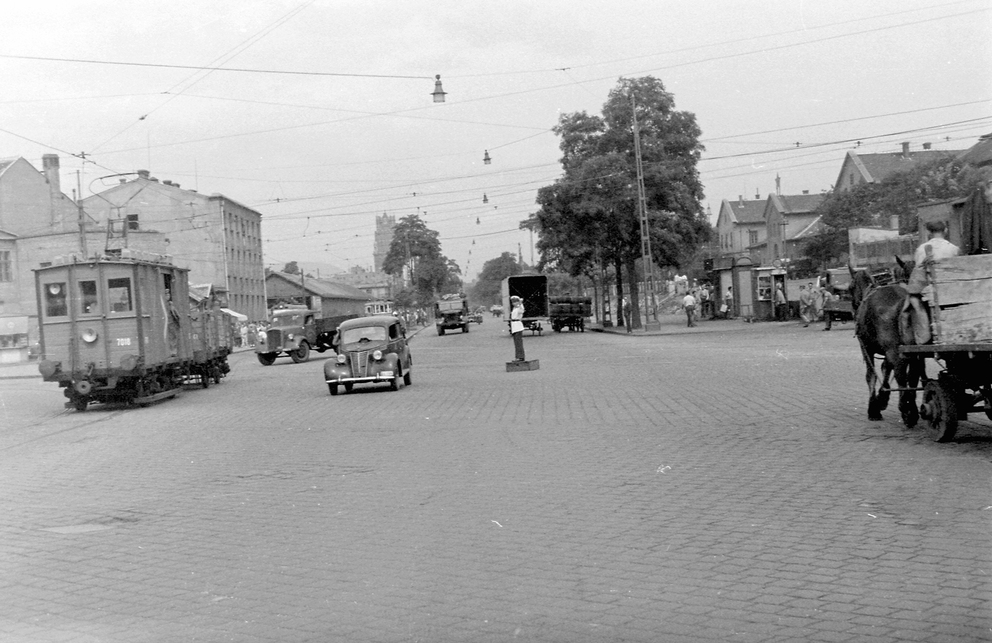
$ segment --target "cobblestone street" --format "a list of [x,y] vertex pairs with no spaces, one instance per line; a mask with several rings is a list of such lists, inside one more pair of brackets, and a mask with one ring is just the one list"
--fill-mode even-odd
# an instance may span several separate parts
[[467,333],[437,336],[429,326],[412,340],[413,384],[396,392],[361,387],[332,399],[320,373],[326,354],[297,365],[285,358],[263,368],[250,352],[233,355],[231,373],[222,384],[146,408],[94,407],[84,413],[64,410],[61,391],[39,379],[0,379],[0,596],[0,640],[17,642],[116,643],[191,641],[511,641],[992,641],[992,423],[974,414],[951,444],[932,443],[921,428],[905,429],[893,402],[880,423],[867,421],[863,365],[849,323],[829,333],[791,323],[702,322],[693,330],[673,315],[660,334],[565,333],[524,338],[528,358],[541,360],[537,372],[505,373],[504,363],[514,355],[503,324],[490,317]]

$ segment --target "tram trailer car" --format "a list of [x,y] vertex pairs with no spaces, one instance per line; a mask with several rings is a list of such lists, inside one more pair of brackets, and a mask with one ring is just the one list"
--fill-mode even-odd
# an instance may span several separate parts
[[38,365],[44,381],[58,382],[68,400],[66,406],[82,411],[92,402],[130,402],[146,404],[175,395],[184,383],[195,381],[206,387],[229,372],[227,357],[231,349],[231,335],[225,315],[208,299],[191,305],[187,270],[173,265],[164,257],[124,250],[117,255],[81,259],[74,256],[56,259],[53,264],[35,270],[42,361]]

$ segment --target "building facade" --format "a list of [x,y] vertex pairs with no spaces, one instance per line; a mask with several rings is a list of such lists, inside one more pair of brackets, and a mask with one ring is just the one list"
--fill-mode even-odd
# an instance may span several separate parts
[[374,236],[374,250],[373,254],[374,262],[374,271],[377,273],[383,273],[383,264],[388,253],[391,245],[396,224],[396,217],[383,212],[383,215],[376,217],[376,226]]
[[261,320],[267,317],[260,213],[222,194],[205,195],[168,180],[159,181],[146,170],[139,170],[135,179],[127,180],[83,201],[85,210],[98,227],[108,230],[108,244],[131,247],[131,238],[144,232],[154,232],[163,236],[166,247],[165,253],[171,255],[176,265],[190,269],[190,283],[197,285],[210,284],[229,308],[254,320]]

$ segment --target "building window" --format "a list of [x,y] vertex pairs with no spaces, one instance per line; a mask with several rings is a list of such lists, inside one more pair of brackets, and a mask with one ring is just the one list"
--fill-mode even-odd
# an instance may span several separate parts
[[126,219],[127,231],[135,231],[139,230],[139,223],[138,214],[127,214]]
[[753,246],[758,244],[758,231],[750,230],[748,234],[749,242],[749,246]]
[[11,255],[10,251],[0,251],[0,282],[9,282],[13,281],[13,274],[11,262]]

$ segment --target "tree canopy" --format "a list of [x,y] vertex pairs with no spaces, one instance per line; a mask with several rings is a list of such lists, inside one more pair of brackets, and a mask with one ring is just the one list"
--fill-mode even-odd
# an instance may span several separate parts
[[633,281],[635,261],[641,257],[641,246],[633,124],[635,109],[638,121],[649,231],[654,262],[663,267],[686,265],[701,244],[709,239],[710,229],[701,205],[703,190],[697,167],[703,147],[699,142],[700,131],[693,113],[675,110],[674,98],[659,79],[648,76],[634,79],[621,79],[609,94],[601,116],[582,112],[563,114],[554,130],[560,138],[562,177],[538,191],[537,204],[541,207],[524,223],[538,232],[537,246],[541,253],[541,268],[549,267],[574,275],[591,275],[602,266],[614,265],[618,278],[618,290],[622,291],[622,271]]
[[439,239],[439,233],[427,227],[425,223],[417,214],[402,217],[394,227],[392,242],[383,263],[384,272],[396,276],[402,276],[406,272],[420,305],[426,305],[432,302],[437,294],[459,291],[462,285],[460,277],[461,271],[457,263],[441,254],[441,245]]
[[509,252],[503,252],[500,256],[485,262],[472,291],[472,299],[474,304],[479,305],[500,303],[501,294],[501,283],[507,277],[521,273],[521,267],[517,261],[516,255]]

